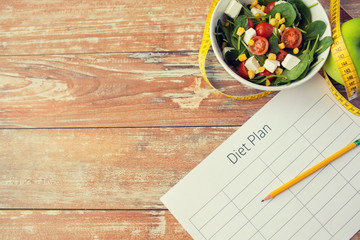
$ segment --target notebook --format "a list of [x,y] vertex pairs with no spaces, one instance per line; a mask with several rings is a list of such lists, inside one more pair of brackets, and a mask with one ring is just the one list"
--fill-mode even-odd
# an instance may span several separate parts
[[204,240],[247,239],[350,239],[360,228],[360,148],[356,148],[269,201],[260,202],[266,195],[301,173],[344,147],[360,137],[360,118],[350,113],[335,100],[321,75],[317,74],[309,81],[297,87],[279,93],[163,196],[161,200],[164,204],[194,239]]

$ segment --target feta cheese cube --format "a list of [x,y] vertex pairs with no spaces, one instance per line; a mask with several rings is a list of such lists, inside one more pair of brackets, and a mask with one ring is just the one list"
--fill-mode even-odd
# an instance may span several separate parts
[[265,69],[272,73],[275,71],[278,66],[280,66],[280,62],[276,60],[273,60],[267,59],[264,64]]
[[283,67],[289,70],[290,70],[296,66],[296,65],[300,63],[301,60],[297,57],[293,55],[288,53],[284,59],[281,64],[282,64]]
[[248,43],[252,37],[256,35],[256,33],[255,29],[251,28],[249,28],[249,29],[245,31],[245,34],[243,39],[246,44],[248,45]]
[[251,11],[254,16],[255,16],[256,12],[257,13],[261,16],[264,14],[266,14],[261,10],[256,8],[252,8]]
[[248,58],[245,63],[245,68],[246,66],[247,70],[251,70],[255,72],[256,74],[258,73],[258,69],[260,66],[260,65],[256,59],[255,56],[251,56],[253,57]]
[[238,2],[235,0],[231,0],[227,6],[227,8],[226,8],[224,13],[230,17],[234,19],[238,16],[242,7],[242,5]]
[[223,57],[225,58],[226,53],[234,49],[235,48],[229,47],[225,47],[222,51]]

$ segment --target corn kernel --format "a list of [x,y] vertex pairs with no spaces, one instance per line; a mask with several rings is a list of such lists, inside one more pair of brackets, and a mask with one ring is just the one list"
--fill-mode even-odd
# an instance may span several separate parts
[[229,21],[228,23],[227,21],[224,26],[227,27],[230,25]]
[[242,27],[239,27],[236,33],[239,37],[240,36],[245,32],[245,29]]
[[255,13],[254,16],[257,17],[261,15],[259,13]]
[[298,48],[294,48],[293,51],[294,54],[298,54],[299,53],[299,49]]
[[279,24],[281,24],[285,23],[285,18],[284,17],[279,20]]
[[253,70],[249,70],[248,73],[250,79],[253,79],[255,76],[255,72]]
[[272,53],[269,53],[268,58],[270,60],[276,60],[276,54]]
[[273,26],[277,25],[276,24],[276,19],[275,18],[271,18],[269,21],[269,23]]
[[265,7],[266,9],[265,5],[262,5],[260,9],[261,11],[265,12]]
[[245,53],[244,53],[240,55],[239,54],[238,60],[241,62],[245,61],[246,59],[247,61],[247,57]]
[[222,51],[226,46],[227,45],[226,42],[223,42],[221,47]]
[[286,25],[282,24],[281,25],[279,28],[282,32],[285,30],[285,26]]
[[281,18],[281,14],[280,13],[276,13],[275,15],[275,19],[278,20],[282,19]]
[[283,70],[282,68],[278,67],[277,67],[275,71],[275,74],[278,75],[282,74]]
[[269,79],[266,79],[265,85],[268,86],[272,83],[271,82]]
[[285,48],[285,44],[283,43],[279,44],[278,45],[280,49],[284,49]]
[[264,72],[265,71],[265,67],[261,66],[263,67],[260,67],[257,69],[259,73]]
[[254,40],[250,39],[248,43],[249,46],[253,46],[254,44]]
[[250,10],[251,9],[257,5],[258,4],[258,0],[255,0],[255,2],[254,0],[250,6]]

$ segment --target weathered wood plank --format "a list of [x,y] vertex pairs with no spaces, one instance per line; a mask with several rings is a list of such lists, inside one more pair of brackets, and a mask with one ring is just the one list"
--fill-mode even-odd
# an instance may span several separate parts
[[47,239],[95,239],[138,239],[154,239],[158,240],[173,239],[192,239],[189,235],[168,211],[71,211],[67,210],[53,211],[0,211],[0,239],[5,240],[20,240],[25,239],[30,240]]
[[[3,240],[10,240],[25,239],[29,240],[36,239],[36,240],[43,239],[105,239],[134,239],[138,240],[145,239],[154,239],[158,240],[167,239],[181,239],[183,240],[192,239],[190,236],[171,214],[169,211],[91,211],[57,210],[22,210],[0,211],[0,238]],[[360,240],[360,231],[350,239],[353,240]]]
[[[39,0],[18,1],[4,0],[0,2],[0,54],[5,55],[82,53],[105,52],[122,52],[126,51],[137,52],[176,51],[195,50],[199,48],[206,17],[211,1],[207,0],[198,1],[184,0],[179,4],[173,1],[131,1],[117,0],[101,1],[91,0],[87,1],[77,0],[68,1],[60,0],[55,1]],[[353,17],[360,17],[360,12],[357,2],[355,0],[341,2]],[[327,12],[329,8],[329,0],[320,0]]]
[[116,129],[111,128],[89,129],[10,129],[0,130],[0,204],[0,208],[37,208],[92,209],[164,209],[163,205],[159,198],[182,178],[237,129],[236,127],[201,127],[199,128],[124,128]]
[[[197,52],[164,52],[160,53],[129,53],[117,54],[61,55],[0,57],[0,127],[94,127],[163,126],[210,125],[241,125],[247,120],[271,98],[271,96],[256,100],[243,102],[224,97],[209,87],[202,78],[198,67]],[[234,94],[241,93],[246,95],[257,91],[243,86],[227,74],[221,67],[214,55],[210,53],[207,64],[208,76],[215,81],[216,85],[226,92]]]
[[0,2],[0,20],[1,24],[0,33],[0,55],[80,53],[100,52],[147,51],[176,51],[197,49],[201,40],[204,23],[210,4],[209,0],[195,1],[185,0],[180,3],[165,0],[149,1],[144,0],[136,1],[115,0],[103,1],[91,0],[87,1],[79,0],[66,1],[60,0],[54,1],[40,0],[23,0],[19,1],[5,0]]

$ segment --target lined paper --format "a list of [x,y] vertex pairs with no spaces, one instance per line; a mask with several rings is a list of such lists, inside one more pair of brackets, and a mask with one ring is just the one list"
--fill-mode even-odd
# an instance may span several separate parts
[[320,75],[316,75],[312,80],[296,88],[280,92],[267,104],[167,193],[161,199],[168,208],[194,239],[306,239],[350,239],[360,228],[360,148],[353,150],[269,201],[260,202],[266,195],[293,178],[360,137],[360,118],[347,112],[333,97],[329,91],[324,80]]

